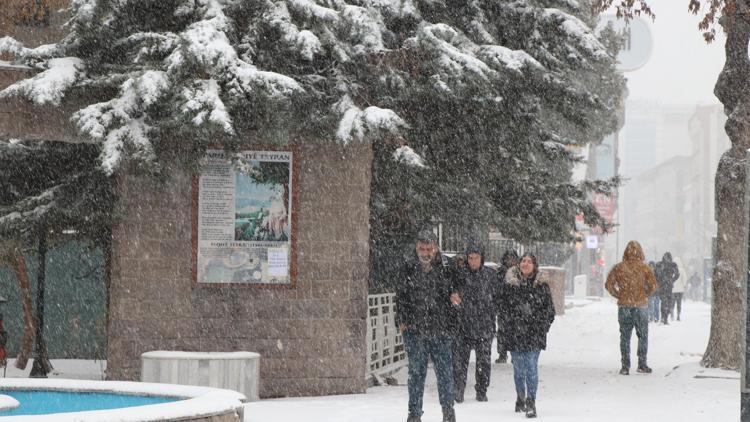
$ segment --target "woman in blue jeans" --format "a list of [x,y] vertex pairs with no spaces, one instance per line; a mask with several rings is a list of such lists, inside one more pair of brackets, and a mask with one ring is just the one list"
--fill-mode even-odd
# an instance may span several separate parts
[[528,418],[537,417],[536,398],[538,382],[538,361],[541,350],[546,349],[546,337],[555,315],[550,288],[547,283],[538,279],[538,265],[535,255],[526,252],[518,265],[508,270],[502,292],[502,297],[500,301],[499,316],[507,328],[506,345],[511,354],[514,371],[514,379],[517,395],[515,412],[525,412]]

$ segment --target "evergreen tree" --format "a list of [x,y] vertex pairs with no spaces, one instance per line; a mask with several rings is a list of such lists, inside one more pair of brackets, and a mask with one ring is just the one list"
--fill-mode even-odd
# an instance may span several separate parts
[[[374,141],[375,154],[372,189],[372,237],[376,255],[425,221],[468,222],[483,227],[491,225],[522,241],[569,239],[575,215],[583,212],[591,225],[604,225],[587,197],[591,190],[608,191],[616,181],[576,184],[570,180],[572,166],[580,160],[575,150],[613,130],[624,79],[615,71],[613,55],[591,31],[595,19],[586,3],[559,0],[73,0],[70,35],[57,45],[27,49],[11,38],[0,39],[0,49],[41,72],[2,91],[3,96],[21,95],[40,104],[59,104],[67,95],[90,100],[73,116],[86,140],[101,146],[101,165],[110,174],[127,159],[150,164],[155,170],[176,163],[194,166],[209,144],[222,143],[230,152],[250,138],[280,145],[293,138],[315,142],[329,139],[344,143]],[[413,169],[398,164],[417,164]]]
[[113,180],[101,170],[98,159],[99,149],[96,145],[55,142],[38,142],[0,141],[0,168],[14,170],[0,172],[0,237],[7,241],[13,240],[13,247],[28,251],[37,247],[40,226],[45,225],[50,244],[75,239],[92,240],[100,246],[106,246],[109,241],[115,194]]
[[[110,243],[114,198],[114,186],[111,178],[106,176],[99,166],[99,149],[97,145],[56,142],[36,142],[0,141],[0,168],[7,170],[0,172],[0,265],[8,265],[16,275],[23,303],[24,319],[24,335],[16,366],[24,370],[36,337],[37,354],[31,372],[32,376],[46,376],[52,369],[48,356],[43,334],[45,265],[48,246],[74,239],[84,239],[108,251]],[[38,254],[39,264],[37,271],[37,316],[32,315],[28,274],[25,264],[25,255],[30,252]]]

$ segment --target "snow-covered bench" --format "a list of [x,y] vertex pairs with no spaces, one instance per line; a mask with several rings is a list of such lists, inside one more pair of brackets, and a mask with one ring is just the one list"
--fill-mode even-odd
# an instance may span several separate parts
[[148,382],[203,386],[226,389],[237,391],[245,395],[248,401],[257,401],[259,397],[260,354],[252,352],[195,352],[173,351],[152,351],[141,354],[141,381]]

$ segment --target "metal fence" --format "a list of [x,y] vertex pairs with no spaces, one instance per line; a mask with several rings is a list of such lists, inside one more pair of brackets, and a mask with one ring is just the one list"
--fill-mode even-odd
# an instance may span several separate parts
[[391,293],[368,295],[368,310],[367,327],[368,337],[367,378],[381,379],[407,365],[406,354],[401,334],[397,329],[394,322],[395,314],[395,294]]

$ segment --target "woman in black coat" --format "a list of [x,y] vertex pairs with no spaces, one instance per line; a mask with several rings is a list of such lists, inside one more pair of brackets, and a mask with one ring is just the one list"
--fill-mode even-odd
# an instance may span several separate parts
[[536,417],[536,409],[535,402],[538,383],[538,361],[541,350],[546,349],[546,337],[555,315],[549,284],[538,279],[538,266],[536,258],[532,253],[525,253],[517,267],[512,267],[506,274],[500,311],[503,323],[508,328],[505,339],[506,345],[511,354],[514,371],[514,379],[517,393],[516,412],[526,412],[526,417]]

